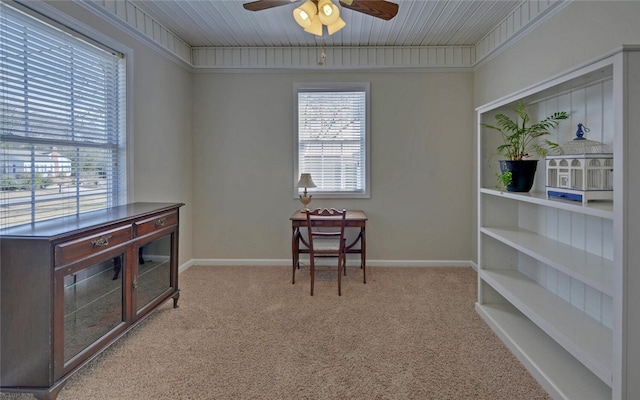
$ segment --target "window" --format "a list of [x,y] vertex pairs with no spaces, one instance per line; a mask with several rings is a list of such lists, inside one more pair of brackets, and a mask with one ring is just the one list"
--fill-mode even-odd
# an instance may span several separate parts
[[101,209],[124,203],[126,198],[125,131],[125,63],[122,55],[86,39],[67,33],[66,28],[34,18],[30,14],[2,3],[0,8],[0,103],[2,115],[0,121],[0,228],[2,228]]
[[294,85],[294,93],[297,109],[294,131],[295,138],[294,149],[294,194],[296,198],[300,190],[295,186],[301,173],[310,173],[313,181],[317,187],[308,190],[319,197],[370,197],[369,172],[369,137],[368,133],[369,83],[320,84],[299,83]]

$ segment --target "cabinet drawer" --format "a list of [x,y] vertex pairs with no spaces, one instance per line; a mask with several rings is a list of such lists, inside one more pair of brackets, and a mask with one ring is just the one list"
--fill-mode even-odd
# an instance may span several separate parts
[[88,257],[126,242],[132,239],[131,225],[126,226],[104,231],[75,240],[66,242],[56,245],[55,250],[55,258],[57,266],[64,265]]
[[142,236],[164,228],[178,223],[178,216],[176,212],[171,212],[169,213],[161,214],[148,219],[143,220],[135,222],[135,231],[136,237]]

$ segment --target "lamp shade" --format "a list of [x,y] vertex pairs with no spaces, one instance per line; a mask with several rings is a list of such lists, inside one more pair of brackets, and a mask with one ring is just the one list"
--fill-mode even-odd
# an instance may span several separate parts
[[298,182],[297,185],[298,188],[312,188],[316,187],[315,183],[312,181],[311,174],[309,173],[302,173]]
[[346,23],[340,18],[338,18],[338,20],[332,24],[327,26],[327,30],[329,35],[332,35],[346,26]]
[[335,23],[340,17],[339,8],[329,0],[318,0],[318,16],[321,23],[328,26]]
[[308,0],[300,6],[293,10],[293,15],[295,20],[301,27],[305,28],[309,28],[312,24],[312,18],[317,15],[318,10],[315,4],[312,0]]
[[303,30],[307,32],[311,33],[317,36],[322,36],[323,34],[323,26],[319,19],[317,15],[316,15],[311,18],[311,25]]

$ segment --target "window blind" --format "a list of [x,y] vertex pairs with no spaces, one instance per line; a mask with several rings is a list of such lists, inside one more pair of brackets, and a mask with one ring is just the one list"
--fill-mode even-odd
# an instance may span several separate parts
[[115,52],[108,52],[3,3],[0,6],[0,90],[2,115],[0,123],[0,189],[0,228],[101,209],[122,203],[126,197],[125,132],[125,73],[124,58]]
[[366,109],[366,92],[364,88],[362,90],[308,89],[299,89],[298,97],[298,173],[310,173],[317,188],[308,190],[313,192],[342,193],[366,193],[366,138]]

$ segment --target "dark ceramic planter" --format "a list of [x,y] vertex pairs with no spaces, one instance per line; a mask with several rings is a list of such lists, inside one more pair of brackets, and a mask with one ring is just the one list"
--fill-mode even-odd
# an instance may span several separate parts
[[505,188],[510,192],[529,192],[533,185],[538,160],[500,160],[500,168],[503,173],[507,170],[511,171],[512,175],[512,182]]

